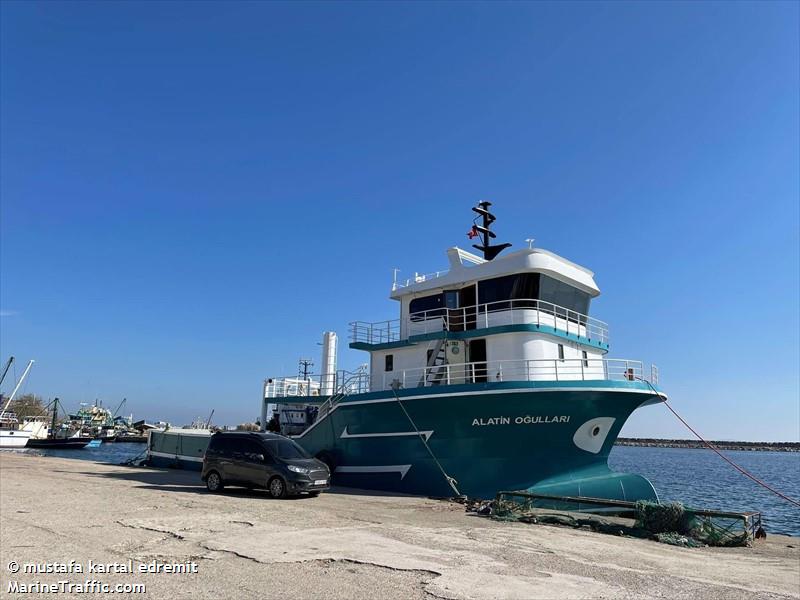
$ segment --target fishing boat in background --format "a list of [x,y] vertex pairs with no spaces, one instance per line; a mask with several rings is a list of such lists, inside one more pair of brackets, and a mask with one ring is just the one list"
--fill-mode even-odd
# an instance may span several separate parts
[[438,496],[460,494],[491,499],[500,490],[527,490],[538,493],[623,500],[657,500],[657,493],[646,477],[610,471],[606,459],[623,425],[634,410],[664,400],[658,388],[658,370],[635,360],[609,358],[609,325],[589,315],[590,301],[601,293],[591,271],[553,253],[533,246],[499,257],[510,244],[492,244],[494,216],[485,201],[472,209],[477,215],[467,235],[478,240],[480,256],[453,246],[446,251],[450,269],[393,283],[389,297],[399,303],[399,319],[350,323],[350,348],[369,352],[369,367],[350,373],[336,370],[336,335],[329,331],[323,338],[322,374],[269,378],[264,381],[261,426],[292,421],[291,437],[313,455],[328,463],[337,485]]
[[45,439],[49,437],[51,420],[48,416],[41,415],[39,416],[32,416],[24,417],[20,425],[20,429],[30,433],[30,439]]
[[[20,428],[20,424],[16,414],[8,409],[29,372],[35,360],[30,360],[27,366],[19,380],[16,384],[9,398],[5,403],[0,414],[0,448],[20,448],[25,447],[31,436],[31,432]],[[7,362],[0,379],[1,384],[14,360],[12,355]],[[0,395],[0,404],[2,404],[2,395]]]
[[81,436],[79,432],[75,432],[70,437],[65,429],[63,436],[59,436],[57,426],[59,398],[55,398],[52,403],[52,419],[47,438],[32,438],[28,440],[27,447],[43,449],[47,448],[52,449],[82,449],[92,442],[94,438],[86,436]]

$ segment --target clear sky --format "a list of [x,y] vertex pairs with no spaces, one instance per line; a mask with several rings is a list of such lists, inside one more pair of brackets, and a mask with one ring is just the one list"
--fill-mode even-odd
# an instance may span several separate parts
[[[602,292],[591,313],[611,325],[612,356],[655,362],[674,406],[705,435],[718,439],[800,440],[799,346],[800,202],[798,2],[544,3],[132,3],[2,2],[0,82],[1,357],[37,358],[27,390],[63,400],[68,409],[98,397],[111,407],[127,396],[126,414],[183,423],[216,409],[215,422],[233,424],[256,418],[263,377],[295,373],[299,356],[318,358],[321,333],[330,328],[346,339],[348,321],[396,318],[398,308],[388,297],[394,266],[405,276],[445,268],[447,246],[469,247],[470,207],[483,198],[495,202],[499,238],[524,248],[525,237],[595,271]],[[638,410],[623,435],[689,437],[663,406]],[[368,356],[342,346],[340,366],[354,368]]]

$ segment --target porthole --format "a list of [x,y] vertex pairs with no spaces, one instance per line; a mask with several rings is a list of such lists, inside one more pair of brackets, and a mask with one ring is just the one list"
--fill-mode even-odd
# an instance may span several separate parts
[[592,430],[592,436],[595,437],[599,435],[601,430],[599,426],[595,426]]

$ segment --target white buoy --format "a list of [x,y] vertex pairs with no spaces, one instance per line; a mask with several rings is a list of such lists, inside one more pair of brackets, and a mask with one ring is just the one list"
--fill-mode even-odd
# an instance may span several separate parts
[[337,354],[337,334],[334,332],[324,332],[322,346],[322,366],[320,386],[320,395],[332,395],[335,390],[335,385]]

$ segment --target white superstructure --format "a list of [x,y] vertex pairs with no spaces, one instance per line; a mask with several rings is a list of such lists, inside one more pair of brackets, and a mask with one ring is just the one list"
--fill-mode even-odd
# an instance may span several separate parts
[[351,322],[351,347],[370,351],[370,387],[372,391],[443,384],[474,383],[483,381],[629,379],[656,374],[655,370],[645,374],[642,362],[605,358],[609,348],[608,324],[588,316],[590,301],[600,293],[592,272],[551,252],[536,248],[528,248],[488,261],[454,246],[447,251],[451,269],[394,282],[390,297],[400,303],[399,319],[373,323]]

